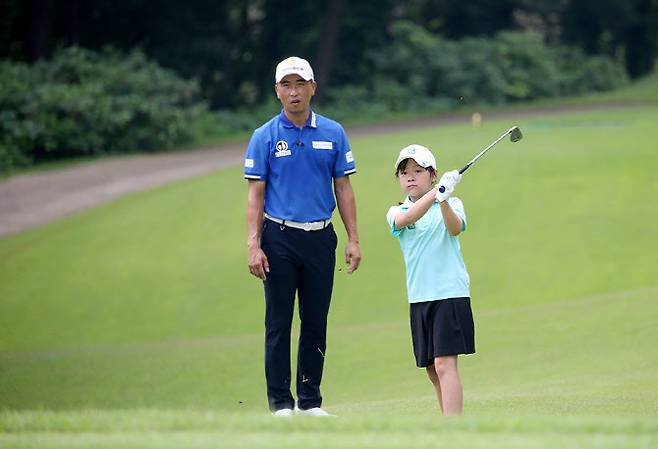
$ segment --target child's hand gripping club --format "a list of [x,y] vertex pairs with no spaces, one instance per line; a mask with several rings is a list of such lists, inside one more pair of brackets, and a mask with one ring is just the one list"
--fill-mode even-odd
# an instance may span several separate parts
[[436,195],[435,197],[438,202],[442,202],[448,199],[454,190],[454,188],[460,181],[462,176],[457,170],[453,170],[444,173],[440,179],[436,191]]

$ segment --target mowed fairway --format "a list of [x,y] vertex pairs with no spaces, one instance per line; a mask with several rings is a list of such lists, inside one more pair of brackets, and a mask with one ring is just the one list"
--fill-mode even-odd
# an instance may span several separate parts
[[[263,367],[263,286],[247,272],[244,217],[246,186],[240,167],[135,195],[23,234],[0,239],[0,448],[118,448],[292,447],[379,448],[389,447],[512,448],[658,448],[658,243],[658,107],[647,106],[496,122],[485,120],[480,128],[462,125],[352,140],[359,172],[354,178],[364,264],[352,277],[337,269],[323,388],[326,409],[340,416],[331,420],[295,419],[281,423],[267,414]],[[391,167],[401,146],[422,143],[435,150],[440,170],[459,168],[498,135],[516,123],[526,134],[519,144],[501,143],[467,172],[455,192],[465,203],[469,227],[460,239],[471,278],[478,353],[459,361],[465,393],[465,415],[459,419],[440,418],[431,386],[422,371],[414,368],[408,325],[403,263],[397,241],[390,237],[384,217],[388,207],[402,198]],[[339,259],[344,247],[344,233],[338,217]]]

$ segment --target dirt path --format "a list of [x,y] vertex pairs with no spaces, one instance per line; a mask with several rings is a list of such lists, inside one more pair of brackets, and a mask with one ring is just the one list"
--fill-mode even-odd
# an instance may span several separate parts
[[[0,182],[0,236],[8,235],[41,225],[91,207],[104,203],[133,192],[145,190],[174,181],[210,173],[219,169],[241,165],[246,142],[232,144],[213,149],[120,157],[90,162],[64,169],[14,176]],[[377,134],[392,133],[422,128],[443,126],[470,121],[470,114],[455,114],[445,116],[348,128],[347,132],[351,139]],[[525,118],[541,115],[625,107],[620,105],[587,105],[528,109],[484,114],[484,119]]]

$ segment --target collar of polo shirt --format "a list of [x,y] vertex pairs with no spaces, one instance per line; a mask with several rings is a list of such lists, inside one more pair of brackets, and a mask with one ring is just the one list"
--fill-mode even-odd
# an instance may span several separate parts
[[[283,108],[280,113],[280,120],[285,128],[294,128],[295,126],[288,118],[285,114]],[[310,114],[305,126],[313,128],[317,128],[317,123],[316,114],[310,109]]]
[[413,204],[414,204],[409,197],[408,195],[404,200],[402,204],[400,204],[400,207],[406,209],[410,208]]
[[[409,197],[408,195],[400,205],[400,207],[404,209],[408,209],[415,204]],[[435,200],[434,203],[435,203],[439,202]]]

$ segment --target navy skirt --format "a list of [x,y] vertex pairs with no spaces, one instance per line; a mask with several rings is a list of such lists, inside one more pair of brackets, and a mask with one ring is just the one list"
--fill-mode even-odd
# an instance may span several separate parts
[[410,303],[410,321],[414,353],[417,367],[426,367],[432,365],[436,357],[475,353],[475,333],[473,317],[469,297],[462,297],[415,303]]

